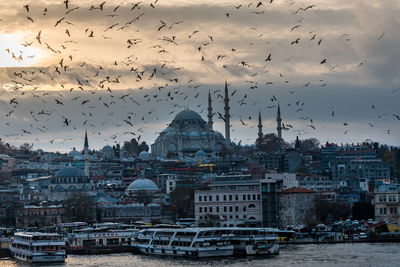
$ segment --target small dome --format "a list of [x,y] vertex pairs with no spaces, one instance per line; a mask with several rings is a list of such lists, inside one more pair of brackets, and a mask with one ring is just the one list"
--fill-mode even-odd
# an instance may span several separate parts
[[76,167],[72,166],[68,166],[56,172],[54,176],[57,177],[84,177],[86,176],[82,170]]
[[216,131],[214,131],[214,136],[218,138],[222,138],[223,139],[224,138],[222,134],[220,132]]
[[173,120],[174,121],[191,120],[202,120],[201,116],[196,112],[192,110],[183,110],[177,114]]
[[204,151],[200,149],[201,150],[198,150],[195,154],[196,157],[207,157],[207,155]]
[[143,151],[138,154],[138,158],[143,160],[146,159],[150,159],[151,155],[150,153],[146,151]]
[[75,157],[82,156],[82,154],[74,148],[73,149],[73,150],[68,153],[69,157]]
[[200,134],[198,133],[199,132],[193,131],[189,133],[189,136],[192,137],[200,137]]
[[107,145],[105,146],[104,146],[102,150],[104,151],[107,150],[113,150],[113,148],[111,146]]
[[206,136],[207,134],[207,132],[202,132],[201,134],[202,136]]
[[157,186],[152,180],[144,178],[145,179],[138,179],[133,182],[128,186],[127,190],[130,191],[158,191],[158,187]]

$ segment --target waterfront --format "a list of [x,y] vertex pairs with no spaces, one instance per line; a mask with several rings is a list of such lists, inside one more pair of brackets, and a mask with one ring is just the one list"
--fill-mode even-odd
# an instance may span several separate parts
[[[175,266],[223,266],[221,265],[236,267],[250,264],[254,267],[267,265],[270,266],[379,266],[397,266],[400,261],[400,253],[398,253],[400,244],[396,243],[349,243],[347,244],[302,245],[294,245],[282,246],[280,254],[276,256],[268,257],[232,257],[211,259],[193,260],[182,258],[160,257],[141,255],[136,255],[128,253],[105,255],[86,255],[82,256],[76,255],[69,255],[65,264],[49,265],[45,266],[66,266],[70,267],[85,266],[142,266],[146,267],[165,266],[170,267]],[[0,260],[0,266],[4,267],[19,266],[30,266],[30,265],[17,262],[10,260]]]

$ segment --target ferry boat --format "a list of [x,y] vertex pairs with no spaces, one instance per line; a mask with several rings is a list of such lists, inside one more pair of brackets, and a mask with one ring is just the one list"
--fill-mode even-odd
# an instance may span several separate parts
[[278,237],[278,229],[268,228],[244,228],[238,227],[236,228],[228,228],[230,242],[234,245],[234,250],[235,254],[251,255],[270,254],[279,254],[279,244],[277,243]]
[[184,228],[182,229],[152,229],[142,230],[133,237],[132,243],[132,247],[145,254],[178,256],[182,256],[198,258],[207,257],[228,256],[232,256],[234,252],[234,246],[230,244],[227,235],[223,235],[219,228]]
[[18,260],[25,261],[31,263],[65,262],[66,254],[64,236],[54,233],[28,232],[19,232],[14,234],[14,237],[11,242],[9,247],[13,257]]
[[119,229],[97,228],[86,228],[84,229],[76,230],[68,234],[67,237],[68,252],[74,254],[83,254],[108,251],[123,252],[128,249],[131,250],[131,238],[134,233],[139,231],[136,229]]

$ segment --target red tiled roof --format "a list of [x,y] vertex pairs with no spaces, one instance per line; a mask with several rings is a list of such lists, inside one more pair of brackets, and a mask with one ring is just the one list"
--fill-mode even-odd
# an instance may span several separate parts
[[296,187],[292,187],[294,188],[289,188],[282,191],[282,193],[315,193],[314,191],[304,188]]

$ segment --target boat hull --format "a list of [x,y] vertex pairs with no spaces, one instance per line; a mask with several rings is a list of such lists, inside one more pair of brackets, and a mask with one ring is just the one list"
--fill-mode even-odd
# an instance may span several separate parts
[[228,256],[232,256],[234,251],[234,246],[227,246],[219,248],[202,249],[190,248],[170,248],[166,247],[164,248],[160,248],[141,245],[135,247],[143,254],[155,255],[178,256],[187,257],[200,258],[213,257]]
[[32,255],[21,253],[13,253],[13,257],[17,260],[32,263],[50,263],[61,262],[65,262],[66,254],[60,254],[40,255]]

